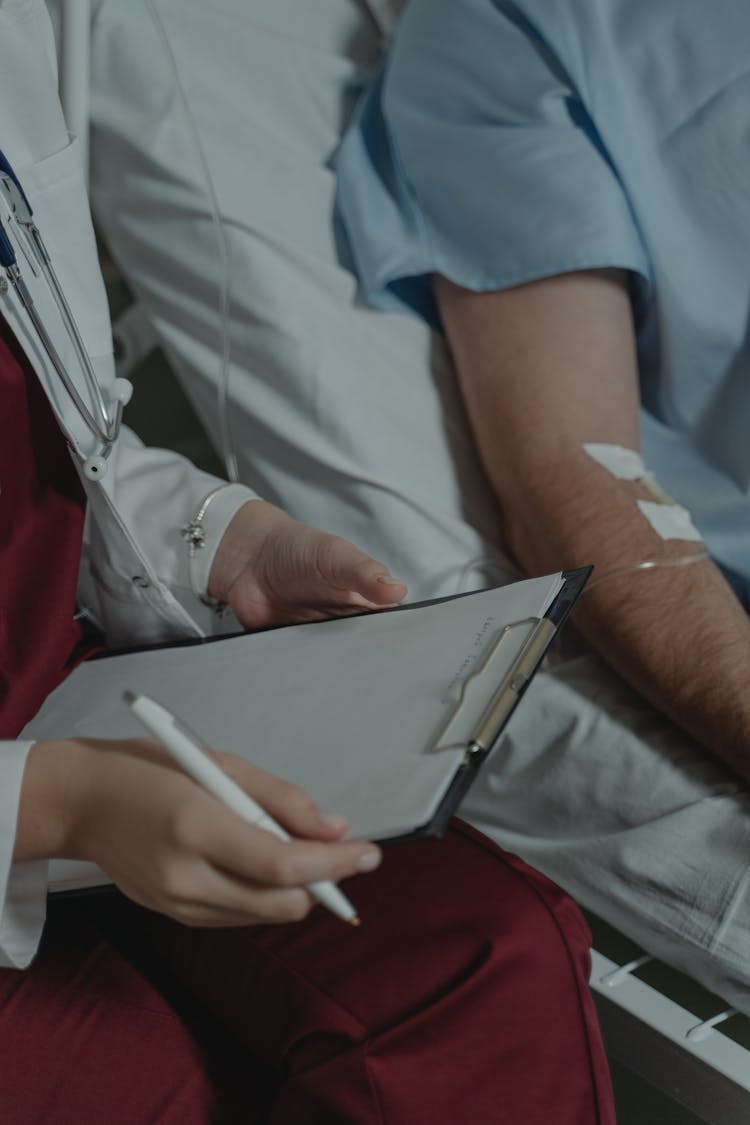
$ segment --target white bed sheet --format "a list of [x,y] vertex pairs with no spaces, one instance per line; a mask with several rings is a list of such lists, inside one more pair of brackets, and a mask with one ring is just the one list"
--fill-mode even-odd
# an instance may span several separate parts
[[[243,479],[297,515],[348,536],[386,562],[420,599],[515,576],[502,551],[498,510],[478,463],[442,341],[411,317],[371,312],[358,304],[354,279],[342,264],[333,219],[333,179],[328,163],[361,85],[376,64],[386,23],[377,28],[371,13],[392,17],[391,0],[373,0],[371,12],[354,0],[162,0],[158,5],[191,106],[192,124],[180,102],[162,45],[143,1],[98,0],[93,33],[92,187],[96,216],[109,244],[147,310],[186,390],[210,431],[216,432],[218,251],[205,182],[190,129],[197,128],[224,220],[231,265],[231,421]],[[537,678],[486,773],[463,807],[464,816],[561,883],[581,901],[655,955],[680,967],[743,1011],[750,1012],[750,800],[745,787],[619,682],[594,655],[570,639]]]

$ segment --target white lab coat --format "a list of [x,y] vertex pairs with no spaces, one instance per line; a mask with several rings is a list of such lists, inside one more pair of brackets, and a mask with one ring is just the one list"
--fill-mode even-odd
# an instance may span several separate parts
[[[135,435],[123,429],[101,484],[83,480],[88,503],[78,602],[103,629],[110,644],[137,643],[203,635],[217,629],[217,618],[191,592],[187,568],[187,550],[179,531],[197,511],[206,495],[221,483],[171,452],[144,448]],[[56,56],[49,19],[42,0],[0,0],[0,145],[22,183],[103,387],[114,379],[110,325],[83,180],[77,141],[67,133],[57,94]],[[47,863],[11,864],[20,789],[29,742],[0,741],[0,964],[24,968],[34,955],[44,921],[47,879]],[[92,438],[50,365],[12,290],[0,295],[0,310],[32,363],[60,422],[86,453],[95,452]],[[209,541],[198,557],[195,576],[204,589],[215,548],[229,520],[253,492],[239,484],[226,489],[209,505],[204,522]],[[18,260],[43,318],[74,379],[81,373],[45,282],[32,277],[21,253]],[[79,389],[86,403],[90,399],[81,376]],[[3,489],[13,488],[13,480],[0,482]]]

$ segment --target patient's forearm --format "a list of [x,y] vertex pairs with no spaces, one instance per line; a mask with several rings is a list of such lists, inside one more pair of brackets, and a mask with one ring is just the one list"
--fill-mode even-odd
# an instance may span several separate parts
[[[627,681],[684,729],[750,778],[750,715],[747,670],[750,665],[750,629],[748,621],[717,568],[708,561],[687,567],[636,571],[609,578],[583,596],[574,620],[596,649]],[[521,462],[517,467],[527,480],[516,502],[526,510],[524,516],[514,521],[512,544],[521,564],[532,574],[593,562],[596,567],[593,578],[637,561],[694,553],[697,544],[660,540],[636,507],[637,486],[619,483],[572,452],[557,465],[537,477],[534,466]]]
[[[607,442],[638,450],[637,379],[629,301],[622,279],[597,272],[555,278],[500,293],[474,295],[438,279],[435,287],[484,464],[502,505],[507,542],[529,574],[594,563],[597,575],[631,562],[690,554],[697,545],[659,537],[637,507],[636,499],[649,497],[639,485],[617,480],[582,451],[583,442]],[[584,595],[576,614],[577,625],[601,654],[622,676],[678,724],[746,776],[750,776],[750,694],[747,690],[747,669],[750,664],[750,624],[716,566],[705,561],[689,567],[635,572],[605,582]]]

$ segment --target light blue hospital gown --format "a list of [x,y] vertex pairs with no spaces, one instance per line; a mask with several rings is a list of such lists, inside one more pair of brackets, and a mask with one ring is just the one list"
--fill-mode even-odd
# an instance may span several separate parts
[[473,290],[499,289],[564,271],[620,266],[634,273],[642,393],[643,458],[665,488],[690,510],[711,551],[746,599],[750,586],[750,9],[746,0],[553,0],[409,0],[385,67],[338,152],[339,205],[364,296],[379,307],[408,306],[434,319],[429,277],[434,270]]

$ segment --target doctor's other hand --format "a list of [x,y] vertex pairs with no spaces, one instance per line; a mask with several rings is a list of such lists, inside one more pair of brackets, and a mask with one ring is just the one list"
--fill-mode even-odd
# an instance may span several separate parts
[[244,628],[257,628],[273,624],[307,621],[390,607],[400,602],[406,593],[406,585],[390,576],[387,567],[366,555],[346,540],[300,523],[276,507],[260,500],[250,500],[235,514],[220,543],[211,567],[208,594],[228,603]]
[[24,773],[14,853],[15,861],[60,857],[94,861],[131,900],[192,927],[218,927],[291,922],[304,918],[314,904],[304,885],[373,870],[380,863],[381,851],[371,842],[342,840],[348,828],[341,818],[322,813],[304,791],[231,754],[211,752],[215,761],[295,838],[287,842],[243,820],[181,771],[158,743],[146,739],[118,740],[68,739],[36,743],[30,750]]

